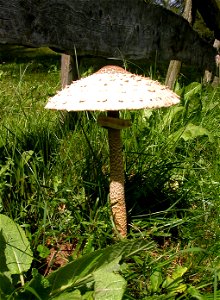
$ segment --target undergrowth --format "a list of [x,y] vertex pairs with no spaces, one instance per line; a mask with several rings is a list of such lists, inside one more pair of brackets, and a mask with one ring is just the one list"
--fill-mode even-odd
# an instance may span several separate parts
[[[220,164],[219,137],[220,111],[219,106],[220,90],[194,82],[186,86],[178,86],[176,92],[181,96],[181,104],[167,109],[134,111],[121,113],[132,120],[132,127],[123,131],[126,194],[129,225],[128,240],[132,241],[139,238],[154,242],[152,249],[141,251],[130,257],[125,259],[120,268],[120,274],[128,281],[124,293],[124,299],[217,299],[220,278],[219,227]],[[37,268],[41,275],[47,275],[64,264],[51,259],[51,253],[59,253],[63,245],[69,249],[67,260],[71,261],[116,243],[113,232],[108,199],[109,163],[108,159],[107,132],[97,125],[97,113],[79,113],[73,125],[63,122],[64,116],[60,112],[48,111],[44,109],[46,102],[59,88],[60,56],[52,54],[46,57],[30,57],[28,61],[22,57],[2,62],[0,69],[0,213],[10,217],[23,228],[33,253],[32,268]],[[33,274],[27,271],[25,280],[30,280]]]

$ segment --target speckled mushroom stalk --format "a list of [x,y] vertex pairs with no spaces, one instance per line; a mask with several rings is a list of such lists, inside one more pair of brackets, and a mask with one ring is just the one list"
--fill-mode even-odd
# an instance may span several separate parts
[[115,129],[109,128],[108,131],[109,146],[110,156],[110,181],[109,196],[112,213],[114,221],[116,228],[122,237],[126,237],[127,233],[127,218],[125,201],[124,178],[124,168],[122,150],[122,145],[120,133],[120,129]]
[[113,219],[117,233],[122,237],[126,237],[127,233],[127,218],[125,197],[124,178],[124,167],[122,147],[121,134],[121,129],[129,127],[131,125],[130,120],[125,120],[119,119],[119,111],[108,111],[107,116],[108,117],[100,116],[98,120],[99,125],[108,129],[108,135],[110,158],[110,180],[109,197]]
[[124,185],[124,174],[122,148],[122,144],[120,134],[121,129],[129,127],[132,123],[128,120],[123,120],[119,118],[119,110],[134,110],[147,108],[151,108],[167,107],[179,103],[179,97],[166,87],[157,82],[145,77],[133,74],[117,66],[105,66],[97,72],[87,77],[74,82],[49,100],[45,108],[50,109],[72,111],[107,111],[107,116],[100,115],[97,122],[102,126],[108,129],[110,156],[110,198],[111,206],[115,227],[121,237],[125,237],[127,233],[127,222]]

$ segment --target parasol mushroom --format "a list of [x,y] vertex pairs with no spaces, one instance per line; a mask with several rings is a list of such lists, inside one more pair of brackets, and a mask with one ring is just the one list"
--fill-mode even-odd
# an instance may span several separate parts
[[107,116],[100,115],[97,122],[102,126],[108,129],[109,146],[110,154],[110,201],[114,223],[117,230],[121,237],[126,237],[127,233],[127,221],[124,186],[124,173],[122,149],[122,144],[120,134],[121,129],[129,127],[131,124],[130,120],[124,120],[119,118],[119,110],[134,110],[148,108],[156,108],[172,106],[179,103],[179,97],[173,92],[166,87],[157,82],[145,77],[133,74],[117,66],[105,66],[95,73],[87,77],[74,82],[65,88],[56,95],[50,99],[45,108],[50,109],[72,111],[107,111]]

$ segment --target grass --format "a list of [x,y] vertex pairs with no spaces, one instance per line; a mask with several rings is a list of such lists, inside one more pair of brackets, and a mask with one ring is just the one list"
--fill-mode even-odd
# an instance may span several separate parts
[[[132,127],[123,131],[127,201],[129,224],[128,240],[140,237],[156,242],[154,250],[135,255],[124,262],[121,272],[128,283],[124,299],[217,299],[220,275],[219,228],[220,162],[219,137],[220,111],[219,106],[220,88],[205,87],[195,82],[190,85],[179,87],[177,92],[181,95],[181,105],[167,109],[124,112],[127,118],[132,119]],[[48,254],[43,256],[41,245],[50,250],[63,245],[71,245],[74,250],[70,260],[115,243],[108,201],[108,183],[109,173],[107,140],[106,131],[99,127],[96,122],[97,115],[82,113],[74,125],[73,131],[68,124],[60,123],[60,113],[45,110],[44,107],[49,97],[60,88],[60,56],[50,51],[12,47],[7,53],[3,51],[0,57],[0,108],[1,112],[0,129],[0,212],[9,216],[23,227],[31,244],[35,259],[33,265],[43,274],[48,271]],[[87,60],[82,67],[81,72],[89,69]],[[57,267],[49,266],[50,271]]]

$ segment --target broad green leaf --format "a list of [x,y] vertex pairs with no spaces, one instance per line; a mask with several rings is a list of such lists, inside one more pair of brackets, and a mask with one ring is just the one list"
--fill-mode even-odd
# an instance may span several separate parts
[[167,277],[162,286],[168,290],[172,295],[178,293],[182,293],[187,290],[187,285],[182,283],[183,280],[182,277],[187,271],[188,269],[187,267],[177,266],[176,268],[171,275],[172,276],[167,276]]
[[[6,256],[5,252],[6,246],[5,247],[6,243],[5,238],[3,234],[3,230],[1,228],[0,231],[0,263],[1,261],[0,266],[0,272],[3,273],[9,272],[9,268],[8,268],[6,260]],[[1,218],[0,221],[1,223]]]
[[204,127],[195,125],[191,123],[188,123],[185,128],[182,128],[178,130],[174,133],[169,136],[169,140],[173,142],[174,142],[181,138],[185,141],[193,140],[194,139],[200,136],[207,136],[210,142],[214,142],[214,138],[212,134],[205,128]]
[[86,293],[82,295],[82,300],[94,300],[94,292],[93,291],[90,291],[86,292]]
[[119,257],[113,261],[106,266],[94,272],[94,278],[95,282],[94,289],[94,298],[97,300],[104,300],[102,299],[109,300],[113,299],[116,300],[121,300],[125,291],[126,285],[126,280],[119,274],[118,273],[120,267],[119,262],[121,259],[121,257]]
[[32,261],[32,253],[29,242],[26,237],[24,231],[21,227],[8,217],[4,215],[0,214],[0,238],[1,242],[0,247],[0,255],[1,261],[0,268],[0,272],[8,271],[12,274],[21,274],[29,269],[31,265]]
[[182,277],[187,271],[188,269],[187,267],[183,267],[178,265],[177,266],[173,273],[172,274],[172,278],[175,279]]
[[[5,275],[7,274],[0,273],[0,295],[2,291],[3,293],[3,294],[7,295],[11,293],[13,291],[13,287],[11,282],[11,278],[9,278],[9,277]],[[1,265],[1,260],[0,263]],[[1,300],[1,296],[0,298]]]
[[[128,257],[142,250],[149,250],[154,247],[154,243],[140,239],[131,241],[125,240],[101,250],[98,250],[83,256],[76,260],[67,264],[51,274],[47,277],[51,286],[51,296],[55,296],[68,288],[75,287],[76,289],[82,286],[85,286],[94,282],[94,278],[93,275],[95,271],[106,266],[116,259],[120,257],[121,258]],[[34,281],[30,285],[34,285]]]
[[[34,295],[34,299],[38,300],[42,300],[38,293],[32,288],[32,287],[28,286],[25,288],[25,292],[28,291],[30,296],[31,293],[32,299]],[[18,299],[22,299],[26,298],[26,294],[25,296],[22,290],[21,294],[20,294]],[[27,298],[30,299],[30,298],[31,297]]]
[[[83,299],[81,294],[79,290],[73,290],[75,291],[65,292],[60,294],[60,295],[50,298],[52,300],[52,299],[55,300],[71,300],[69,299],[76,300],[81,300]],[[88,300],[90,299],[88,298],[87,298]]]
[[29,282],[26,283],[21,292],[21,297],[18,299],[32,299],[34,294],[36,299],[49,299],[50,289],[50,284],[47,278],[40,274],[38,272],[36,269],[32,269],[32,273],[33,279]]
[[172,288],[172,293],[176,294],[185,292],[187,288],[187,285],[183,283],[179,283],[176,287]]
[[172,279],[174,278],[168,277],[167,277],[163,284],[163,288],[167,290],[167,293],[168,291],[170,295],[174,295],[176,294],[185,292],[187,288],[187,285],[183,283],[182,282],[182,278]]
[[196,82],[192,82],[192,83],[185,87],[184,90],[184,98],[185,100],[189,100],[191,98],[196,94],[200,92],[201,92],[202,88],[202,87],[201,83]]
[[94,293],[93,291],[89,291],[82,295],[81,296],[81,292],[78,290],[74,290],[72,291],[64,292],[57,296],[48,298],[48,299],[53,300],[94,300]]
[[191,123],[189,123],[186,127],[181,136],[184,140],[185,141],[191,140],[196,138],[200,136],[208,136],[210,142],[213,142],[214,139],[213,138],[209,131],[205,128],[204,127],[195,125]]
[[160,291],[160,287],[163,281],[161,269],[158,269],[154,271],[150,277],[150,285],[149,290],[150,288],[151,293],[155,293]]

